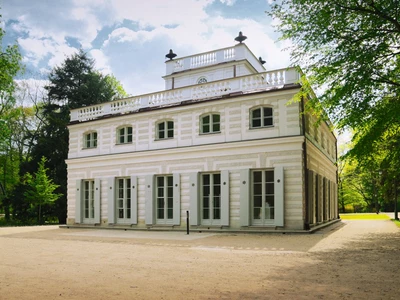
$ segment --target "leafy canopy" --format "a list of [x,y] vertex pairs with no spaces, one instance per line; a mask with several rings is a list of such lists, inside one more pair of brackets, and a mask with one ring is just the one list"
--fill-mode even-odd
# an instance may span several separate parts
[[[304,92],[310,95],[307,90],[310,86],[322,89],[322,94],[317,98],[339,129],[352,128],[356,131],[354,148],[349,153],[356,157],[364,157],[369,155],[383,139],[390,140],[392,144],[398,145],[400,132],[400,3],[396,0],[283,0],[274,2],[269,13],[273,18],[278,18],[280,22],[276,28],[282,35],[282,39],[292,40],[291,57],[294,63],[302,66],[309,79],[309,85],[305,84]],[[312,98],[311,103],[318,108],[317,99]],[[399,147],[397,147],[397,157],[400,157]]]

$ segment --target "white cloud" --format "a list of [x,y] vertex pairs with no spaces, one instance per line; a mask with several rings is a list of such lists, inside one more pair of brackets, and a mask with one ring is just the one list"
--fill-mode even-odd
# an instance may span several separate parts
[[220,2],[229,6],[235,5],[233,4],[237,1],[235,0],[219,0]]
[[94,49],[89,52],[92,57],[95,61],[96,63],[95,67],[99,70],[104,74],[111,74],[112,72],[111,68],[109,64],[109,59],[103,52],[103,51],[96,49]]

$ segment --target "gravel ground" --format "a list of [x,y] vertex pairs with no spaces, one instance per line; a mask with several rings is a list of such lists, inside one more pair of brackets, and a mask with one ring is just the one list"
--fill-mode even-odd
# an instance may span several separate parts
[[312,234],[224,234],[169,232],[149,232],[106,230],[61,229],[55,226],[0,228],[0,299],[197,299],[400,299],[400,230],[390,221],[343,221]]

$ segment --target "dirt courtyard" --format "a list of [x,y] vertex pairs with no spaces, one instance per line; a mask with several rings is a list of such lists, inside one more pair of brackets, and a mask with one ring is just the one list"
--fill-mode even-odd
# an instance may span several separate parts
[[400,230],[390,221],[343,221],[313,234],[230,234],[192,233],[188,236],[183,232],[151,232],[104,230],[62,229],[55,226],[41,227],[0,228],[0,299],[207,299],[400,299]]

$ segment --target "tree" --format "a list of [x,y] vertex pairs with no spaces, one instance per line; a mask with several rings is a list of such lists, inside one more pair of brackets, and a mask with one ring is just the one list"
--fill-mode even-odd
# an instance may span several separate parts
[[38,165],[38,169],[33,177],[30,173],[26,173],[25,177],[26,183],[29,188],[24,194],[26,199],[35,210],[37,210],[37,220],[38,224],[42,224],[43,219],[42,216],[42,206],[54,204],[54,203],[61,195],[54,192],[59,186],[53,183],[53,180],[49,178],[47,174],[48,170],[45,166],[46,161],[47,161],[45,157],[42,158]]
[[105,102],[113,100],[121,96],[125,93],[120,83],[112,76],[105,76],[94,69],[94,60],[90,59],[81,49],[78,53],[66,58],[63,63],[52,70],[49,76],[49,84],[45,87],[47,94],[43,105],[42,114],[44,123],[41,129],[35,136],[32,151],[32,160],[27,164],[22,167],[25,172],[31,172],[44,155],[48,160],[47,165],[50,170],[50,176],[58,186],[56,192],[63,195],[56,201],[55,212],[59,219],[60,223],[66,222],[67,169],[65,161],[68,156],[68,150],[69,136],[67,126],[70,120],[70,110],[76,108]]
[[[322,106],[333,120],[339,130],[350,128],[355,129],[354,148],[347,154],[359,158],[367,156],[374,150],[374,145],[381,142],[383,137],[388,140],[399,138],[400,119],[400,2],[395,0],[283,0],[272,4],[269,15],[280,20],[277,28],[282,34],[282,39],[292,40],[291,56],[294,63],[301,65],[308,77],[310,82],[303,81],[303,97],[312,95],[308,89],[312,86],[317,89],[323,88],[318,98],[310,98],[314,109],[319,109],[318,103],[322,103]],[[399,157],[400,151],[398,146],[394,154]]]

